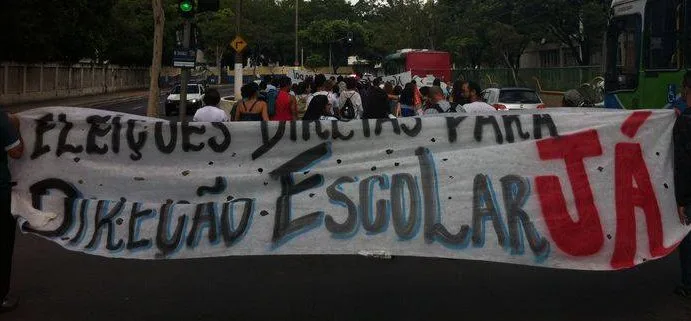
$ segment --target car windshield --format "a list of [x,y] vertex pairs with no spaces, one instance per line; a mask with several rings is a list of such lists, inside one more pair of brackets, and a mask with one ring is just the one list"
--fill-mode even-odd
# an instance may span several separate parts
[[500,103],[511,104],[540,104],[541,100],[535,91],[529,90],[503,90],[500,92],[499,101]]
[[[199,86],[195,85],[188,85],[187,88],[187,94],[198,94],[199,92]],[[175,94],[180,94],[180,86],[176,86],[172,92],[170,93]]]

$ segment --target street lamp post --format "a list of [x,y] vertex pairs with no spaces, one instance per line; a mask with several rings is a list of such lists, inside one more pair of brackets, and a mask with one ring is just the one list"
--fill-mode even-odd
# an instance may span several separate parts
[[299,12],[299,0],[295,0],[295,59],[294,63],[295,67],[300,65],[299,61],[298,40]]
[[[236,56],[234,68],[234,90],[235,100],[238,101],[241,99],[241,88],[243,84],[243,56],[241,52],[236,52]],[[239,36],[240,35],[242,0],[237,0],[236,5],[236,35]]]

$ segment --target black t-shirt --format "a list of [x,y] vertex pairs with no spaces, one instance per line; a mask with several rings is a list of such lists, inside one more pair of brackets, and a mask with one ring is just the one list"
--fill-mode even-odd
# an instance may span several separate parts
[[19,135],[16,129],[10,123],[8,114],[4,111],[0,111],[0,147],[3,149],[0,153],[0,188],[10,188],[11,178],[8,166],[8,158],[7,151],[15,147],[20,143],[19,139]]

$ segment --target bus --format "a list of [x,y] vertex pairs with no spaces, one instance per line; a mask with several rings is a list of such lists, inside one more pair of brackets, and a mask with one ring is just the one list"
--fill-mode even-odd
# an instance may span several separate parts
[[432,75],[443,82],[451,80],[451,56],[449,52],[409,49],[404,49],[385,57],[383,64],[383,68],[386,75],[394,75],[407,72],[411,72],[412,77],[418,76],[423,79],[428,75]]
[[691,36],[691,27],[688,22],[691,17],[691,0],[613,0],[611,16],[606,35],[605,62],[605,99],[604,104],[606,108],[631,109],[644,109],[667,108],[679,95],[683,74],[691,68],[691,48],[688,41]]

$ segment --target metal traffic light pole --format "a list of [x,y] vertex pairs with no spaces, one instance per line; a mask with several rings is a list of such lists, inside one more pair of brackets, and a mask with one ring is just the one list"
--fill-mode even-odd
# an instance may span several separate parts
[[[220,7],[220,0],[178,0],[178,9],[183,18],[184,29],[183,32],[182,50],[185,51],[185,56],[189,55],[190,51],[194,50],[192,68],[196,65],[197,36],[195,36],[195,43],[193,47],[191,43],[192,31],[192,20],[198,12],[218,11]],[[190,78],[190,68],[188,64],[181,64],[180,96],[179,113],[180,122],[186,121],[187,109],[187,95],[188,85]]]

